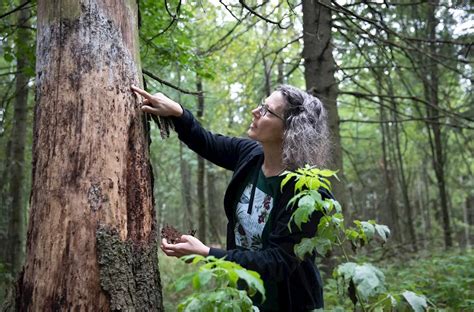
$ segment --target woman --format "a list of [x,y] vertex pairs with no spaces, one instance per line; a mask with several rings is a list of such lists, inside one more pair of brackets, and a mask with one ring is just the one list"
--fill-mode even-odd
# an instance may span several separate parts
[[[322,284],[319,273],[314,263],[314,254],[301,262],[294,254],[294,245],[300,242],[303,237],[314,237],[321,215],[314,212],[309,223],[305,223],[300,230],[293,223],[291,233],[287,227],[293,210],[287,207],[288,202],[294,195],[294,182],[289,183],[280,191],[281,175],[285,170],[293,170],[308,164],[320,167],[325,165],[328,143],[328,133],[326,121],[326,112],[321,102],[311,95],[292,86],[284,85],[279,87],[256,108],[252,112],[253,118],[247,133],[250,139],[234,138],[217,135],[203,129],[190,112],[177,103],[160,93],[152,95],[132,85],[133,90],[144,97],[142,111],[161,116],[170,116],[180,139],[194,151],[211,162],[234,172],[225,195],[224,206],[228,220],[227,233],[227,250],[208,247],[197,238],[189,235],[183,235],[179,244],[168,244],[166,240],[162,240],[161,248],[166,255],[179,257],[190,254],[209,255],[235,262],[246,268],[260,273],[265,285],[267,300],[262,304],[255,302],[262,311],[306,311],[323,307]],[[324,197],[331,196],[321,191]]]

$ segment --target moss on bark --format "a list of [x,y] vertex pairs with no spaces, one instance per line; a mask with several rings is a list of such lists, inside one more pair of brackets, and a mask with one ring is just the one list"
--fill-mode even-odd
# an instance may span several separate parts
[[163,311],[158,265],[156,236],[145,246],[136,244],[130,241],[122,241],[119,236],[118,232],[114,229],[100,224],[96,232],[97,244],[97,252],[100,274],[101,286],[110,298],[111,311]]

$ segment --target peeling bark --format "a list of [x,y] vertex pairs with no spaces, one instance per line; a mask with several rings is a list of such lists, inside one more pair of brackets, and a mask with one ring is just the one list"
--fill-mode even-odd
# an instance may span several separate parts
[[[50,311],[65,310],[106,311],[124,309],[128,311],[163,311],[156,253],[157,248],[153,201],[152,173],[150,169],[146,122],[138,100],[131,92],[130,84],[141,85],[138,46],[137,10],[135,1],[92,0],[86,1],[56,0],[38,1],[38,13],[36,97],[33,154],[33,174],[30,217],[27,242],[27,258],[23,273],[18,282],[16,298],[17,309],[21,311]],[[118,299],[125,290],[128,297]]]

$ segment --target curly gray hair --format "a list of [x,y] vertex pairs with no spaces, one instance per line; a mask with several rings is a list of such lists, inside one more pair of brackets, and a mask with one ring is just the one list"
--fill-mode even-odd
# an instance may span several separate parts
[[317,98],[306,92],[292,86],[286,85],[281,85],[274,90],[281,92],[286,102],[284,113],[285,126],[283,142],[283,162],[288,169],[293,170],[303,167],[307,164],[311,166],[322,167],[329,165],[329,156],[330,138],[327,123],[327,113],[321,101]]

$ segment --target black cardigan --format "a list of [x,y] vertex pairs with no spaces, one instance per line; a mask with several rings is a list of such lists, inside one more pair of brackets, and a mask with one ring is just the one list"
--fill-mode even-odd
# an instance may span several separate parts
[[[321,213],[313,213],[309,223],[303,223],[301,231],[293,224],[291,234],[288,229],[288,225],[293,209],[287,207],[288,202],[294,195],[294,180],[287,183],[278,199],[269,219],[270,227],[265,235],[266,228],[262,236],[263,243],[262,250],[256,251],[236,249],[234,232],[235,220],[234,205],[237,199],[239,189],[243,184],[250,170],[254,170],[258,162],[263,160],[263,148],[255,141],[248,139],[229,137],[211,133],[203,128],[188,110],[184,110],[183,116],[171,118],[180,140],[201,156],[219,166],[234,171],[233,175],[225,194],[224,203],[225,212],[228,219],[227,230],[227,250],[211,248],[209,254],[219,258],[226,257],[226,260],[235,262],[247,269],[253,270],[259,273],[264,281],[276,282],[278,291],[278,305],[281,311],[305,311],[323,307],[323,292],[322,283],[319,272],[314,262],[315,254],[302,261],[297,258],[294,253],[294,245],[300,242],[303,237],[315,237],[318,223],[321,217]],[[322,192],[323,197],[332,197],[329,194]]]

